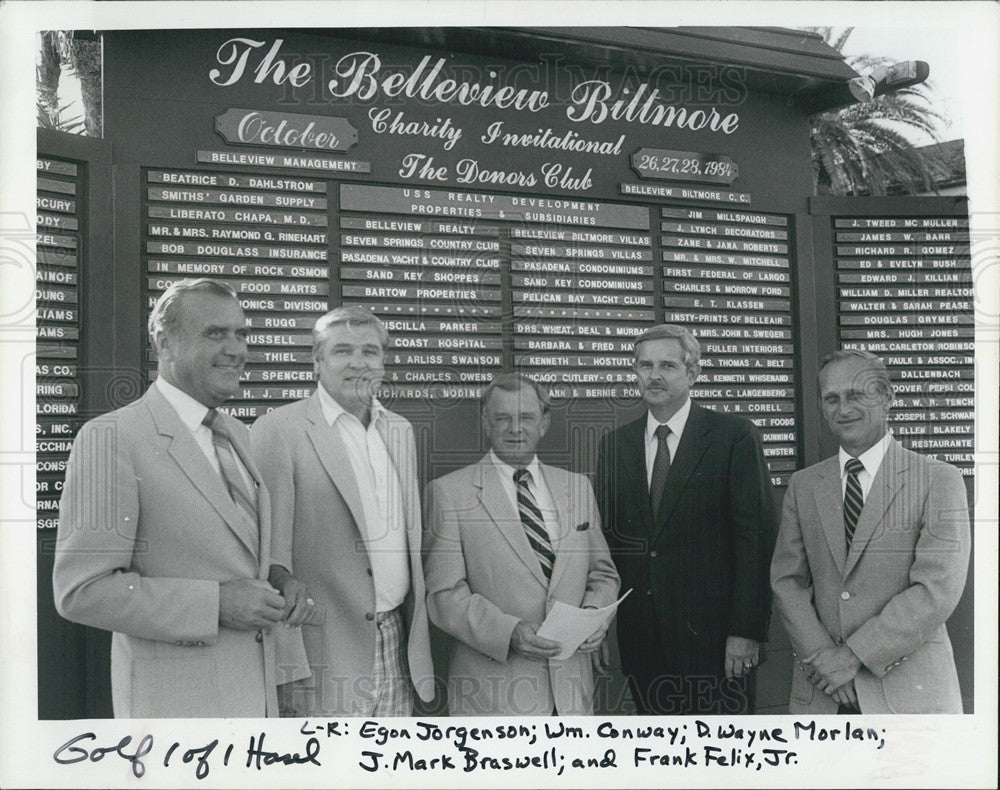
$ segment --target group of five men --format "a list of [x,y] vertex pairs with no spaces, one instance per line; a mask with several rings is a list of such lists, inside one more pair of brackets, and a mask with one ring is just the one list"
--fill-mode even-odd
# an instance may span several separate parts
[[606,623],[565,660],[560,644],[537,634],[554,603],[601,609],[631,588],[616,617],[621,663],[637,712],[651,714],[753,713],[755,669],[763,659],[772,593],[796,655],[790,710],[818,712],[961,712],[961,699],[945,623],[964,589],[970,530],[964,484],[957,469],[904,450],[886,430],[892,390],[884,364],[865,352],[838,351],[820,367],[821,410],[841,445],[840,455],[792,475],[775,547],[777,514],[759,432],[748,419],[702,408],[688,394],[701,369],[699,342],[681,326],[657,325],[635,338],[634,366],[647,414],[602,437],[594,480],[541,462],[535,453],[552,420],[545,388],[519,373],[497,375],[483,390],[480,421],[490,449],[479,461],[430,482],[420,497],[413,427],[376,400],[390,337],[381,321],[362,306],[340,306],[318,320],[313,331],[316,392],[259,418],[250,430],[217,408],[237,392],[247,356],[246,321],[235,294],[224,284],[201,279],[174,284],[158,301],[148,323],[159,375],[142,399],[84,425],[73,445],[63,496],[54,574],[56,608],[71,620],[112,631],[113,710],[118,717],[411,716],[417,698],[429,703],[436,693],[429,622],[454,639],[446,681],[452,715],[574,715],[594,712],[594,669],[607,665]]

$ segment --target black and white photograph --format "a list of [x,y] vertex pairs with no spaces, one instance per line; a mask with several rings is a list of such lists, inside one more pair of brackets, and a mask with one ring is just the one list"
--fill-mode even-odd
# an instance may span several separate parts
[[0,348],[3,383],[0,784],[30,787],[516,787],[988,787],[996,784],[998,366],[1000,362],[1000,172],[997,151],[1000,12],[991,2],[460,3],[390,2],[13,2],[0,6]]

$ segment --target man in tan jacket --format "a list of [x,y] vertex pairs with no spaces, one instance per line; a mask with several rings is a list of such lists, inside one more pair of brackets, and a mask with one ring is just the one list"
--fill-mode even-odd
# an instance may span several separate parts
[[[272,583],[296,604],[287,622],[300,627],[309,666],[301,667],[309,677],[282,686],[279,692],[282,716],[410,716],[416,695],[427,701],[433,697],[433,677],[421,556],[421,520],[413,429],[407,420],[382,406],[373,394],[381,382],[389,337],[383,322],[362,306],[348,305],[334,309],[318,320],[313,332],[313,356],[319,384],[313,396],[279,408],[257,420],[250,435],[254,451],[272,497]],[[278,635],[279,665],[295,666],[298,630],[292,628]]]
[[962,713],[962,701],[946,623],[964,589],[969,559],[970,535],[966,489],[958,469],[904,449],[886,429],[893,393],[885,363],[866,351],[849,350],[832,353],[821,365],[819,378],[821,405],[825,420],[841,444],[838,455],[794,474],[785,497],[782,521],[770,572],[776,604],[796,654],[789,711],[793,713]]
[[176,282],[159,299],[149,319],[150,338],[158,353],[158,379],[137,402],[86,423],[73,444],[61,506],[53,579],[57,610],[69,620],[112,631],[111,676],[115,717],[260,717],[277,714],[273,626],[288,614],[287,601],[266,581],[270,564],[270,504],[258,470],[251,457],[246,427],[216,409],[237,391],[247,354],[245,317],[232,289],[209,279]]
[[620,583],[602,533],[594,495],[587,477],[539,462],[534,450],[549,426],[549,406],[543,389],[529,378],[515,374],[497,375],[483,391],[481,419],[492,450],[480,461],[429,483],[425,494],[428,610],[432,621],[457,640],[448,673],[448,699],[451,715],[580,715],[593,713],[592,661],[603,645],[607,625],[598,629],[566,660],[555,659],[561,646],[535,633],[557,600],[575,607],[601,608],[615,602]]

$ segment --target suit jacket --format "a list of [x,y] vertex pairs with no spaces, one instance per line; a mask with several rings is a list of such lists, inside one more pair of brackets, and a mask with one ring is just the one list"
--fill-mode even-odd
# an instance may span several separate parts
[[[969,560],[970,534],[966,491],[960,472],[951,465],[908,451],[893,439],[875,477],[857,525],[850,550],[846,549],[841,475],[837,456],[793,474],[784,502],[782,520],[771,572],[776,605],[798,657],[807,657],[820,648],[845,644],[863,661],[854,685],[862,713],[962,713],[962,702],[946,622],[963,593]],[[795,666],[789,710],[793,713],[833,713],[838,703],[808,682],[800,664]]]
[[[367,547],[360,526],[365,524],[362,502],[345,443],[325,419],[317,393],[309,398],[281,407],[255,421],[250,441],[271,494],[272,520],[272,562],[281,565],[306,584],[311,597],[325,610],[325,623],[300,627],[310,676],[294,684],[282,697],[298,715],[370,715],[374,702],[372,695],[376,632],[376,597]],[[407,653],[411,678],[418,695],[425,700],[433,699],[433,675],[421,558],[421,518],[416,469],[416,452],[412,426],[402,417],[389,411],[382,436],[399,477],[403,495],[405,523],[410,559],[411,587],[403,606],[408,635]],[[298,637],[298,628],[282,634],[279,640],[279,666],[293,667],[299,659],[286,649]]]
[[550,715],[554,707],[561,715],[590,714],[593,708],[593,681],[590,655],[576,654],[564,661],[534,661],[509,651],[511,634],[519,620],[541,623],[556,601],[579,607],[603,607],[615,601],[620,583],[608,553],[590,483],[584,476],[543,464],[540,469],[558,512],[559,534],[552,540],[555,559],[551,580],[547,582],[537,558],[529,544],[517,510],[504,489],[489,454],[479,462],[431,482],[425,490],[428,604],[431,620],[457,640],[450,663],[448,683],[449,708],[452,715]]
[[709,410],[693,403],[668,473],[659,518],[654,519],[650,502],[645,459],[646,415],[604,436],[599,446],[596,486],[608,541],[625,588],[635,589],[618,611],[618,638],[625,674],[654,661],[645,636],[649,627],[657,627],[664,653],[653,669],[675,676],[724,675],[725,640],[729,634],[764,641],[767,637],[770,603],[768,569],[773,546],[776,517],[772,488],[759,434],[750,420]]
[[260,533],[251,535],[225,485],[171,405],[154,385],[135,403],[86,423],[73,442],[61,504],[53,580],[57,610],[69,620],[112,631],[111,664],[113,706],[116,717],[258,717],[277,714],[273,637],[269,633],[230,629],[219,625],[219,582],[248,578],[266,581],[269,563],[270,524],[268,495],[249,451],[246,428],[234,418],[220,415],[230,428],[236,452],[257,485]]

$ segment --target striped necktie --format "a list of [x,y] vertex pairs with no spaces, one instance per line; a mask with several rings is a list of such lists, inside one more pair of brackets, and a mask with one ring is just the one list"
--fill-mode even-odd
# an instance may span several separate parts
[[543,572],[547,580],[551,579],[552,570],[555,558],[541,512],[527,484],[532,480],[531,473],[526,469],[522,468],[515,471],[513,477],[516,487],[518,508],[522,524],[529,542],[541,566]]
[[658,516],[660,506],[671,461],[667,438],[671,431],[668,425],[660,423],[655,430],[658,441],[650,482],[650,499],[654,521]]
[[256,499],[247,488],[237,462],[235,450],[227,428],[217,409],[209,409],[202,423],[211,430],[213,443],[219,461],[221,473],[231,497],[240,510],[248,516],[256,531],[258,523],[258,515]]
[[856,458],[851,458],[844,464],[847,472],[847,480],[843,506],[846,541],[848,550],[850,549],[857,523],[864,504],[862,491],[858,475],[864,468],[863,464]]

